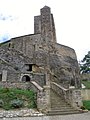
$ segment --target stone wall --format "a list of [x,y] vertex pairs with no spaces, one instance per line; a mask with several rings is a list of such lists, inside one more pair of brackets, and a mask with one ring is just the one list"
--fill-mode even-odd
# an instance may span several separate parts
[[57,43],[55,42],[57,42],[56,37],[56,32],[55,25],[54,21],[53,14],[51,14],[52,23],[52,27],[53,37],[53,42]]
[[15,82],[19,82],[20,80],[20,78],[21,74],[17,72],[18,73],[8,71],[7,76],[7,80],[5,81]]
[[50,54],[49,57],[50,55],[49,61],[50,69],[54,75],[56,80],[55,81],[59,83],[64,85],[64,88],[66,84],[66,88],[68,86],[74,86],[78,88],[82,87],[81,86],[80,80],[79,77],[79,68],[78,63],[76,59],[72,59],[71,57],[67,56],[63,55],[65,56],[54,55],[56,54]]
[[53,43],[53,39],[52,28],[52,24],[51,13],[51,9],[48,7],[46,6],[44,7],[40,10],[41,14],[41,33],[42,39],[43,41],[48,43],[48,42],[52,41]]
[[10,68],[16,70],[14,71],[22,70],[22,69],[24,65],[25,64],[29,62],[30,64],[31,61],[28,57],[23,55],[23,54],[18,51],[14,49],[9,48],[11,49],[7,48],[2,49],[4,48],[0,48],[0,58],[2,62],[2,64],[6,64],[7,67],[7,65],[13,68]]
[[50,110],[51,106],[50,105],[50,87],[48,86],[44,86],[44,87],[43,91],[38,91],[37,94],[37,108],[40,109],[38,110],[43,112],[46,113]]
[[40,33],[41,33],[41,16],[34,16],[34,32],[35,34]]
[[81,92],[82,96],[82,100],[90,100],[90,89],[82,89]]
[[73,59],[77,59],[76,54],[74,50],[75,49],[70,48],[70,47],[59,44],[56,44],[57,54],[62,57],[65,56],[69,56]]
[[81,74],[80,77],[81,80],[86,80],[90,81],[90,74],[86,74],[88,73],[84,74]]
[[[37,85],[34,85],[33,82],[10,82],[10,81],[6,81],[4,82],[2,81],[2,82],[0,82],[0,86],[1,88],[17,88],[17,89],[23,89],[23,90],[33,90],[35,92],[38,93],[38,91],[41,91],[39,90],[39,87],[42,88],[41,86],[40,86],[36,83]],[[42,96],[43,98],[44,96]],[[38,86],[39,86],[39,87]]]
[[12,88],[23,89],[27,90],[28,88],[30,91],[31,87],[31,83],[26,82],[28,83],[20,82],[0,82],[0,87],[3,88]]
[[16,73],[17,71],[9,64],[5,61],[4,62],[1,58],[0,61],[0,74],[1,72],[2,74],[3,70],[6,70],[10,72]]
[[32,109],[22,109],[20,110],[10,110],[8,111],[4,110],[0,110],[0,119],[6,119],[4,120],[9,119],[7,120],[12,119],[20,120],[19,119],[20,116],[22,120],[23,119],[24,119],[24,120],[28,118],[23,118],[24,117],[33,117],[37,116],[35,117],[41,116],[45,115],[44,114],[36,110]]
[[44,74],[33,74],[33,81],[34,81],[40,85],[42,87],[46,85],[46,81],[45,76]]
[[[72,89],[69,94],[72,106],[75,108],[81,108],[79,107],[83,106],[82,99],[81,90],[79,89]],[[70,95],[71,92],[71,97]]]
[[[34,73],[30,72],[32,73],[24,72],[26,73],[20,73],[22,74],[18,73],[15,73],[17,74],[11,73],[12,74],[8,75],[8,79],[6,80],[13,82],[20,82],[18,81],[22,82],[22,77],[26,75],[29,76],[31,81],[34,81],[42,87],[46,84],[45,75],[43,74],[38,73]],[[14,78],[15,78],[15,79],[14,80]]]
[[[33,54],[35,50],[36,52],[40,43],[40,36],[41,38],[40,34],[35,34],[37,35],[34,34],[32,35],[28,35],[15,38],[14,38],[11,40],[13,45],[14,45],[14,48],[19,51],[23,52],[23,54],[27,54],[26,55],[30,57],[28,58],[33,58]],[[19,41],[19,46],[18,44]]]

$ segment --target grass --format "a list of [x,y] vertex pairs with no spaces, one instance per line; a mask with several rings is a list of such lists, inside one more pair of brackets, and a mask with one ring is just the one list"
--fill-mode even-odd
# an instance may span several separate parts
[[[13,106],[12,108],[11,102],[13,101],[16,101],[16,103],[14,102],[14,105],[17,104],[20,105],[18,104],[22,105],[20,107],[35,108],[36,108],[36,95],[33,91],[27,90],[14,89],[4,88],[0,88],[0,107],[7,110],[15,108]],[[23,105],[20,104],[22,101]]]
[[83,79],[82,83],[86,86],[86,89],[90,89],[90,81],[84,81]]
[[90,110],[90,100],[83,100],[83,105],[86,109]]

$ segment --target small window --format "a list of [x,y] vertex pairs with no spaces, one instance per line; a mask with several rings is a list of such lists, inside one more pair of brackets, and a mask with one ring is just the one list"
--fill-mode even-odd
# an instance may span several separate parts
[[26,71],[32,71],[32,64],[26,64]]
[[70,83],[71,86],[75,86],[75,80],[73,78],[71,81],[71,85]]

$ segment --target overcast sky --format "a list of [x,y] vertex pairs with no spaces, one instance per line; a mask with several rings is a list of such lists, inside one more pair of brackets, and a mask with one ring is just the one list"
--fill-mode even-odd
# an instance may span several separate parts
[[0,42],[5,41],[13,37],[29,34],[32,34],[34,30],[34,16],[40,14],[40,8],[44,7],[46,5],[52,8],[51,9],[51,10],[54,16],[54,18],[56,29],[57,39],[58,43],[74,48],[76,52],[78,60],[82,60],[82,59],[87,53],[90,49],[90,0],[0,0]]

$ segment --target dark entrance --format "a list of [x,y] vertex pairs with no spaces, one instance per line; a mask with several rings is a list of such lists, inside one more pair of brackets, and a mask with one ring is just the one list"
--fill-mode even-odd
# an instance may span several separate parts
[[2,81],[2,74],[0,74],[0,81]]
[[30,82],[30,77],[28,75],[24,75],[22,78],[22,81],[25,82]]
[[32,71],[32,64],[27,64],[25,65],[26,67],[26,71]]

